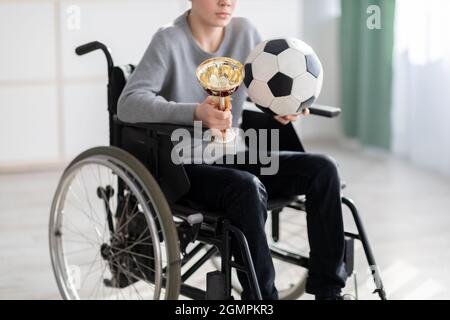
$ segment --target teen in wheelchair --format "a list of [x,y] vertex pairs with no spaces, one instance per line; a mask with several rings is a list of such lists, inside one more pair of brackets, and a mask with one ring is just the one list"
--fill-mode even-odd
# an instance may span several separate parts
[[[62,176],[53,201],[50,220],[50,252],[54,271],[61,294],[67,299],[177,299],[180,294],[193,299],[232,299],[232,288],[239,290],[243,299],[296,299],[306,291],[321,299],[342,299],[341,292],[353,270],[353,240],[361,240],[380,298],[385,299],[385,294],[375,261],[356,208],[351,200],[341,196],[341,184],[336,163],[327,156],[306,153],[291,123],[292,117],[277,118],[258,112],[243,110],[245,92],[242,88],[234,95],[232,113],[215,110],[213,98],[207,97],[196,83],[195,67],[207,58],[214,56],[229,56],[241,62],[261,39],[252,25],[245,19],[231,17],[236,1],[221,0],[213,1],[193,0],[191,9],[179,17],[172,25],[157,32],[138,66],[115,67],[108,49],[102,43],[92,42],[76,48],[77,54],[82,55],[100,49],[106,54],[108,70],[108,105],[111,146],[87,150],[72,161]],[[232,164],[220,163],[176,164],[172,161],[174,144],[171,140],[172,132],[181,128],[193,131],[193,120],[200,120],[206,128],[226,129],[230,127],[278,129],[280,134],[279,169],[275,175],[260,175],[261,164]],[[206,291],[189,285],[187,280],[209,260],[219,269],[206,275]],[[342,204],[349,208],[358,230],[358,234],[343,232]],[[310,109],[311,114],[332,117],[339,115],[339,109],[325,109],[315,106]],[[233,279],[232,268],[236,270],[242,290]],[[284,282],[277,281],[277,275],[283,274]]]

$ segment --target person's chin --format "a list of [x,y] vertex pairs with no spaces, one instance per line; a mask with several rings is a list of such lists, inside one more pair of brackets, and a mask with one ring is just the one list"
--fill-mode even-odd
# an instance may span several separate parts
[[229,16],[229,17],[225,19],[221,18],[218,18],[214,19],[214,20],[213,24],[218,27],[223,27],[227,26],[231,19],[231,16]]
[[229,21],[216,21],[213,25],[216,27],[226,27],[228,25]]
[[218,28],[219,27],[226,27],[229,22],[229,21],[225,22],[220,22],[216,24]]

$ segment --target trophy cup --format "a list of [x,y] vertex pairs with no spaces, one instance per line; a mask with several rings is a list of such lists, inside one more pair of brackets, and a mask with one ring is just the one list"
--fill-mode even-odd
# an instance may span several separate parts
[[[225,57],[218,57],[206,60],[199,65],[196,71],[196,75],[202,87],[211,95],[219,98],[220,104],[218,107],[221,111],[231,111],[231,95],[238,89],[244,78],[244,69],[242,64],[238,61]],[[231,129],[227,129],[218,134],[213,133],[212,139],[216,142],[227,143],[233,141],[236,137],[235,132]]]

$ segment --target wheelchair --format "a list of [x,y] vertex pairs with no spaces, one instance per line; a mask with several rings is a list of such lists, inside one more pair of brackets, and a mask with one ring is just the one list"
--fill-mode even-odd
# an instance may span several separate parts
[[[82,153],[73,160],[62,174],[52,202],[49,225],[49,246],[53,270],[60,293],[64,299],[177,299],[181,296],[190,299],[231,300],[239,289],[235,272],[241,272],[247,275],[254,297],[262,299],[247,241],[243,233],[229,222],[223,213],[185,198],[191,185],[182,164],[175,164],[170,158],[174,145],[170,138],[173,131],[182,128],[193,131],[193,127],[159,123],[122,123],[116,115],[118,99],[134,66],[115,66],[108,48],[97,40],[76,48],[75,52],[80,56],[98,50],[103,52],[107,61],[108,80],[109,146],[93,148]],[[277,274],[283,274],[284,283],[278,279],[276,283],[281,299],[297,299],[304,293],[308,266],[308,242],[306,233],[305,196],[292,197],[268,200],[267,235]],[[354,277],[354,241],[361,241],[375,286],[375,292],[382,299],[386,299],[384,288],[371,248],[357,209],[352,200],[342,196],[342,204],[350,210],[358,233],[345,232],[346,248],[345,259],[347,274]],[[279,129],[281,150],[305,151],[292,124],[284,126],[262,112],[243,110],[242,129],[252,128]],[[206,279],[201,288],[189,283],[192,276],[208,263],[212,271],[202,274]],[[340,109],[314,106],[310,110],[312,114],[328,117],[337,117]],[[237,264],[231,253],[232,246],[238,246],[243,262]]]

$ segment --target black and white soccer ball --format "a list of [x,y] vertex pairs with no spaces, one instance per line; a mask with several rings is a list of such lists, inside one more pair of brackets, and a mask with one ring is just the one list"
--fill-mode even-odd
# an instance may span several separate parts
[[250,99],[263,111],[271,114],[284,116],[302,112],[304,108],[310,107],[318,97],[321,91],[323,82],[323,67],[318,57],[312,48],[304,42],[295,38],[279,38],[265,41],[256,46],[245,61],[245,75],[244,82],[247,88]]

